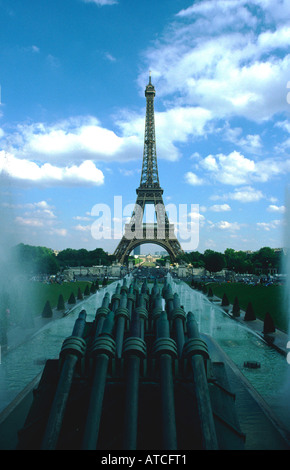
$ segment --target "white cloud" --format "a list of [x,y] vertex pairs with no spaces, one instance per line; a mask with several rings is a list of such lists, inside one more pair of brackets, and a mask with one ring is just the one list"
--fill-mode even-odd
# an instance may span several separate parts
[[55,69],[59,68],[61,65],[60,60],[56,57],[51,54],[48,54],[47,58],[46,56],[46,63],[50,68]]
[[287,120],[283,120],[285,121],[277,121],[279,122],[275,123],[275,126],[282,128],[283,130],[290,134],[290,122]]
[[201,185],[203,184],[203,180],[196,175],[195,173],[191,172],[187,172],[185,175],[185,179],[188,184],[193,185]]
[[238,151],[233,151],[227,155],[223,154],[209,155],[199,162],[200,167],[210,173],[211,176],[214,180],[224,184],[233,185],[242,185],[257,182],[267,182],[277,176],[288,173],[290,170],[290,159],[269,158],[262,160],[256,160],[246,157]]
[[126,140],[119,137],[112,131],[104,128],[99,124],[98,120],[92,117],[86,117],[82,118],[73,118],[50,125],[43,123],[38,123],[31,125],[19,125],[17,134],[10,137],[10,143],[15,143],[14,148],[14,152],[24,158],[35,159],[52,162],[54,161],[65,162],[69,159],[72,161],[81,161],[87,159],[108,159],[116,153],[122,151],[121,147],[126,145]]
[[12,203],[8,203],[4,202],[0,204],[3,206],[12,209],[27,209],[40,212],[40,208],[44,213],[48,213],[51,215],[52,206],[50,206],[47,202],[43,200],[38,202],[18,204]]
[[[16,132],[8,134],[4,140],[2,148],[25,162],[26,167],[30,161],[30,174],[38,171],[33,162],[44,162],[51,165],[57,164],[58,168],[75,164],[79,165],[86,160],[101,161],[128,161],[141,158],[144,144],[144,113],[138,115],[134,113],[124,112],[120,115],[115,117],[116,123],[120,130],[119,135],[114,131],[103,127],[95,117],[89,116],[71,118],[51,124],[40,122],[29,125],[21,124],[17,126]],[[207,123],[211,118],[211,112],[198,107],[177,107],[168,111],[155,113],[156,127],[157,151],[158,157],[173,161],[179,159],[181,155],[176,144],[186,142],[191,136],[200,136],[204,134]],[[56,178],[61,179],[61,174],[54,168],[47,167],[47,171],[54,172]]]
[[220,182],[225,184],[236,185],[244,184],[248,182],[250,177],[255,171],[255,162],[245,157],[237,151],[233,151],[229,155],[219,154],[215,156],[211,155],[207,156],[200,164],[205,170],[210,171],[215,179]]
[[264,197],[262,192],[259,190],[255,189],[252,187],[243,187],[245,188],[237,189],[233,193],[229,194],[230,199],[245,203],[253,202],[257,202],[258,201]]
[[[290,13],[289,4],[284,3],[283,7],[287,14],[284,18],[275,14],[273,3],[259,1],[233,0],[229,1],[217,0],[199,2],[184,10],[180,11],[175,20],[163,35],[145,54],[146,70],[150,64],[160,94],[178,96],[179,103],[189,106],[194,104],[211,111],[213,115],[219,118],[233,116],[241,116],[257,121],[271,118],[275,113],[287,111],[287,103],[285,97],[285,85],[289,77],[290,56],[288,52],[289,42],[289,28],[281,24]],[[271,15],[271,22],[264,19]],[[145,81],[142,75],[140,83]],[[256,12],[258,4],[260,11]],[[279,47],[279,55],[276,53]]]
[[263,193],[261,191],[254,188],[250,186],[244,186],[246,187],[236,188],[233,193],[228,193],[220,195],[213,195],[209,198],[212,200],[227,200],[229,199],[238,201],[243,203],[256,202],[260,201],[261,199],[265,197]]
[[44,222],[45,221],[34,218],[26,218],[19,216],[18,215],[15,219],[15,222],[20,225],[26,226],[37,227],[42,227],[44,226]]
[[116,58],[111,54],[107,52],[105,54],[105,58],[111,62],[115,62],[116,60]]
[[40,165],[32,161],[18,158],[11,154],[0,150],[0,174],[2,177],[12,179],[16,181],[28,182],[32,183],[48,185],[99,185],[104,183],[104,176],[101,170],[98,169],[92,161],[85,161],[78,166],[77,165],[67,166],[63,168],[54,166],[48,163]]
[[257,222],[257,227],[265,230],[266,231],[270,231],[271,229],[275,229],[279,227],[281,224],[282,223],[281,220],[274,220],[270,222]]
[[97,5],[98,6],[102,6],[118,4],[118,1],[116,0],[81,0],[85,3],[93,3]]
[[[69,234],[67,228],[57,226],[59,225],[58,217],[53,213],[54,207],[44,200],[30,203],[2,203],[1,205],[9,209],[13,215],[13,221],[16,225],[17,232],[25,233],[26,232],[30,234],[32,229],[34,234],[43,234],[44,230],[46,235],[51,235],[61,237],[65,237]],[[12,228],[15,230],[15,224]]]
[[83,232],[91,231],[92,224],[91,226],[91,224],[89,225],[83,225],[79,224],[73,228],[75,229],[75,230]]
[[272,212],[284,213],[285,211],[285,206],[269,205],[267,209],[267,211]]
[[225,230],[234,231],[240,230],[241,227],[239,223],[236,222],[220,221],[216,223],[209,222],[210,224],[210,228],[214,229],[217,228],[221,230]]
[[269,31],[263,32],[259,35],[258,40],[258,45],[264,50],[272,50],[278,48],[284,49],[289,47],[290,39],[290,30],[288,26],[282,25],[284,26],[280,27],[275,31]]
[[254,134],[249,134],[245,136],[246,137],[241,136],[242,132],[242,128],[240,127],[231,128],[227,121],[224,126],[217,130],[221,135],[224,140],[231,142],[236,145],[242,148],[244,152],[252,153],[256,154],[259,153],[263,145],[261,139],[260,135]]
[[57,217],[53,212],[54,207],[47,203],[47,202],[43,200],[38,202],[19,204],[12,204],[2,203],[2,205],[12,210],[15,215],[14,221],[18,225],[24,227],[43,228],[41,227],[50,228],[50,230],[54,230],[53,227],[57,222]]
[[89,221],[90,219],[90,217],[86,216],[74,216],[73,218],[74,220],[83,221]]
[[231,207],[227,204],[222,204],[220,205],[214,205],[209,208],[209,210],[211,210],[215,212],[221,212],[230,211],[231,209]]
[[198,208],[196,211],[193,211],[188,214],[188,216],[191,220],[190,224],[191,223],[194,224],[198,222],[201,223],[203,223],[205,221],[205,217],[201,214],[198,212]]
[[218,164],[215,157],[212,155],[208,155],[203,161],[201,164],[205,169],[210,171],[214,171],[214,172],[218,170]]
[[68,233],[67,229],[63,228],[53,228],[49,230],[49,234],[52,235],[57,235],[62,237],[66,237]]
[[[178,160],[181,156],[179,151],[175,144],[187,142],[190,137],[195,136],[200,136],[204,135],[207,123],[211,120],[212,116],[210,111],[200,107],[191,106],[181,107],[177,106],[162,112],[155,112],[155,121],[157,148],[157,152],[158,158],[174,161]],[[144,114],[138,115],[131,113],[125,112],[117,118],[117,123],[122,133],[124,139],[128,139],[134,137],[142,150],[144,143]]]

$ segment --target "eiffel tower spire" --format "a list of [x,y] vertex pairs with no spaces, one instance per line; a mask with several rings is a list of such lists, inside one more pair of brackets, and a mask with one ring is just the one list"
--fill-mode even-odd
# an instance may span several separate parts
[[[124,263],[131,251],[138,246],[145,243],[151,243],[156,244],[164,248],[170,256],[171,261],[175,261],[177,257],[183,253],[181,246],[174,233],[174,225],[169,222],[166,212],[162,196],[163,190],[160,186],[158,172],[155,131],[154,100],[156,92],[151,80],[151,73],[149,76],[149,82],[145,89],[146,105],[145,129],[143,159],[140,186],[136,189],[137,199],[129,224],[125,224],[125,232],[114,253],[119,262]],[[142,223],[146,204],[154,205],[157,223],[152,224]]]
[[140,188],[155,188],[160,187],[159,182],[157,162],[156,144],[155,129],[154,106],[155,89],[151,82],[151,72],[149,78],[149,82],[145,89],[146,105],[145,132],[144,145],[142,170],[140,184]]

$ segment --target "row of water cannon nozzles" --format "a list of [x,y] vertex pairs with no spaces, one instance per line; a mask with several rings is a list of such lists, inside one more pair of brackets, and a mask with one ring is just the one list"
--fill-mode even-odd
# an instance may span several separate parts
[[92,339],[88,345],[91,353],[103,351],[113,357],[121,358],[123,352],[126,345],[124,340],[125,334],[129,330],[129,337],[139,338],[143,341],[139,346],[143,351],[145,332],[155,332],[156,338],[170,338],[172,332],[174,335],[178,358],[182,356],[185,340],[185,332],[187,332],[187,338],[195,338],[200,339],[197,323],[191,311],[187,315],[184,309],[180,304],[180,299],[177,293],[173,293],[171,283],[165,279],[162,289],[156,279],[150,292],[146,278],[143,282],[140,290],[140,285],[136,279],[128,287],[126,278],[123,278],[123,284],[118,284],[111,298],[108,292],[104,295],[101,306],[97,309],[91,332]]
[[97,309],[95,319],[95,334],[98,335],[105,332],[103,330],[106,318],[110,322],[123,318],[126,325],[138,314],[142,324],[148,328],[148,319],[155,320],[158,318],[162,311],[166,311],[170,321],[178,314],[184,318],[185,314],[184,310],[180,306],[180,302],[177,294],[173,295],[171,285],[165,280],[162,290],[156,279],[150,293],[150,289],[146,279],[142,282],[141,289],[136,278],[128,287],[126,278],[123,278],[123,285],[118,284],[111,298],[108,292],[104,296],[101,306]]

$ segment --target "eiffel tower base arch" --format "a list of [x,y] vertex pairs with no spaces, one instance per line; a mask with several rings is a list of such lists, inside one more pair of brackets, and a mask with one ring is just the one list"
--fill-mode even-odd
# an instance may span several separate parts
[[169,255],[172,263],[176,261],[179,253],[179,242],[174,240],[157,240],[153,238],[151,239],[141,240],[137,239],[129,240],[127,238],[123,237],[118,246],[118,250],[116,250],[115,254],[118,260],[121,264],[125,264],[127,262],[129,255],[135,248],[144,244],[154,244],[162,247]]

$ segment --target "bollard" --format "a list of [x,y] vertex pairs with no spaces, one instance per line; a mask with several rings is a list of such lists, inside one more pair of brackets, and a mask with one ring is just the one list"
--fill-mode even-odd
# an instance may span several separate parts
[[62,349],[60,353],[60,357],[62,361],[62,365],[59,380],[47,424],[41,447],[42,450],[51,450],[55,449],[60,432],[65,411],[77,362],[85,354],[86,344],[82,337],[84,332],[86,315],[86,313],[83,309],[80,313],[78,318],[75,323],[72,335],[66,339],[63,343]]
[[191,366],[192,371],[199,416],[202,435],[203,448],[206,450],[214,450],[218,449],[218,445],[217,440],[209,392],[205,368],[204,360],[209,357],[206,343],[200,338],[197,324],[191,311],[187,316],[187,322],[188,340],[185,342],[183,350],[183,357],[188,361]]

